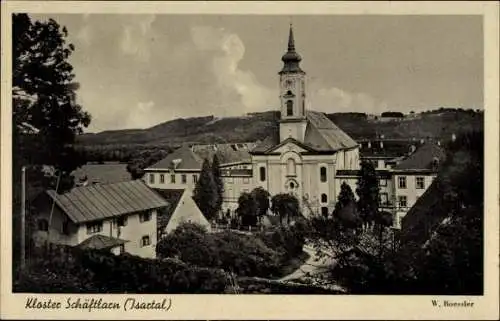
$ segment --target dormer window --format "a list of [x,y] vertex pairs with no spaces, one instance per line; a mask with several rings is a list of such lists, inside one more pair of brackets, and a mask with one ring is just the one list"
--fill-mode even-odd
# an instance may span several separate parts
[[289,100],[286,102],[287,110],[287,116],[292,116],[293,114],[293,101]]

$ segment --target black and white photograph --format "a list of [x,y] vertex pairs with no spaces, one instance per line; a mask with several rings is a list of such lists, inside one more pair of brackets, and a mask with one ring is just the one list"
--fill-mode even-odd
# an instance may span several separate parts
[[[334,301],[343,297],[404,296],[428,297],[424,308],[469,314],[487,294],[498,297],[498,193],[485,202],[488,182],[498,191],[498,158],[488,170],[485,157],[498,157],[498,144],[488,147],[486,135],[498,136],[498,87],[493,106],[487,107],[486,26],[484,14],[351,14],[285,10],[301,2],[274,3],[284,10],[249,12],[202,12],[170,13],[167,3],[158,11],[124,10],[115,1],[105,11],[9,10],[9,39],[2,38],[2,57],[10,49],[8,65],[2,60],[2,227],[11,231],[2,241],[2,276],[11,280],[7,291],[25,298],[20,306],[26,313],[46,309],[145,311],[160,314],[175,308],[177,294],[222,295],[219,299],[259,294],[264,303],[267,297],[314,295]],[[216,8],[238,4],[224,1]],[[482,3],[494,11],[498,6]]]

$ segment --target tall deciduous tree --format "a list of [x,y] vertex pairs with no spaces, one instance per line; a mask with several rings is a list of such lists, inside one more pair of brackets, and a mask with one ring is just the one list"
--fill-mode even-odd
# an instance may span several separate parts
[[361,164],[361,168],[356,191],[359,198],[358,201],[358,208],[362,219],[365,226],[372,226],[378,214],[379,200],[379,191],[378,180],[374,166],[371,162],[363,161]]
[[257,188],[252,189],[251,194],[256,205],[256,210],[257,216],[260,220],[263,216],[265,216],[267,212],[270,207],[270,204],[269,199],[270,195],[268,191],[261,187],[257,187]]
[[253,197],[250,193],[243,192],[238,199],[238,207],[236,210],[237,215],[240,217],[242,226],[255,226],[257,222],[257,205]]
[[289,225],[291,217],[298,217],[300,213],[299,202],[297,198],[291,194],[281,193],[282,194],[277,194],[272,197],[271,202],[272,203],[271,207],[271,211],[280,216],[280,223],[283,224],[283,220],[285,217]]
[[216,186],[213,178],[212,169],[209,161],[205,159],[202,166],[201,172],[193,193],[193,198],[200,209],[207,219],[210,220],[214,219],[217,212],[215,205],[217,201],[217,195]]
[[222,179],[220,167],[220,162],[218,157],[217,154],[214,154],[212,162],[212,174],[214,182],[216,187],[216,191],[217,199],[214,205],[217,212],[219,212],[221,209],[223,201],[224,188],[224,184]]
[[[27,197],[31,198],[42,189],[58,187],[59,193],[73,187],[72,171],[85,162],[84,158],[76,152],[73,146],[76,135],[81,134],[92,118],[76,102],[76,91],[79,85],[74,80],[73,66],[67,61],[75,49],[73,45],[66,41],[68,34],[67,29],[51,19],[45,22],[32,21],[27,14],[13,14],[12,19],[12,102],[13,190],[13,229],[17,231],[20,226],[20,210],[22,202],[21,195],[21,174],[23,166],[27,166]],[[14,252],[17,253],[20,233],[13,233]],[[44,165],[52,166],[56,171],[43,172]]]
[[[67,61],[75,49],[73,45],[66,42],[68,33],[65,27],[61,28],[57,22],[51,19],[46,22],[37,21],[33,22],[27,14],[13,14],[13,55],[12,66],[13,76],[12,80],[13,106],[13,136],[14,174],[18,173],[23,165],[34,165],[41,164],[54,166],[62,175],[67,176],[80,164],[77,156],[72,146],[75,140],[76,135],[82,133],[84,128],[90,124],[90,115],[81,108],[76,102],[76,91],[79,86],[74,80],[73,66]],[[29,128],[33,131],[28,134]]]

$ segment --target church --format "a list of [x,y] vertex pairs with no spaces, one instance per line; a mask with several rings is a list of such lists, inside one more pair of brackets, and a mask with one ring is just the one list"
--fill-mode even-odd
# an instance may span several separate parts
[[[155,188],[186,188],[193,191],[204,158],[210,159],[216,152],[221,162],[221,170],[225,186],[223,210],[232,212],[238,207],[237,200],[242,192],[250,192],[253,188],[261,186],[271,194],[290,193],[297,197],[304,213],[330,213],[334,207],[341,183],[336,177],[337,170],[359,170],[359,144],[350,137],[326,117],[323,113],[306,110],[307,89],[306,91],[306,72],[301,69],[300,64],[302,58],[296,50],[292,26],[290,26],[287,52],[282,56],[283,68],[278,72],[280,93],[280,117],[276,132],[259,143],[209,145],[183,146],[159,162],[145,169],[145,180],[148,185]],[[165,180],[165,175],[170,176],[169,180]],[[355,183],[352,187],[355,191]]]
[[315,212],[319,211],[324,214],[332,212],[340,187],[336,182],[336,171],[341,170],[359,170],[359,145],[322,113],[305,109],[307,96],[306,72],[300,68],[301,57],[296,50],[292,26],[290,27],[287,52],[282,57],[283,67],[279,73],[280,103],[280,110],[279,131],[267,138],[250,152],[252,161],[253,179],[255,186],[261,186],[273,195],[280,193],[290,193],[296,196],[303,206],[304,210],[311,209]]

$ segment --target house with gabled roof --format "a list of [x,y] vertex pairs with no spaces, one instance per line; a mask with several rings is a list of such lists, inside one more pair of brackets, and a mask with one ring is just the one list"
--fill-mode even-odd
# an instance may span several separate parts
[[401,228],[401,221],[406,214],[414,205],[417,201],[431,185],[438,173],[441,164],[446,157],[444,149],[437,143],[431,142],[426,142],[417,149],[405,159],[391,169],[391,171],[394,189],[392,193],[393,195],[394,210],[395,214],[394,219],[394,224],[396,228]]
[[35,200],[32,211],[35,225],[33,235],[36,244],[42,244],[47,241],[53,243],[86,248],[108,249],[117,254],[124,252],[139,256],[151,258],[155,257],[155,246],[157,242],[157,220],[158,212],[170,205],[166,200],[140,180],[135,180],[110,184],[100,184],[77,187],[63,194],[59,194],[52,190],[47,191]]
[[155,189],[155,191],[167,201],[168,206],[159,211],[157,217],[157,226],[159,238],[173,231],[180,225],[184,223],[191,223],[203,226],[209,231],[211,230],[211,224],[205,217],[191,196],[191,193],[186,189]]

